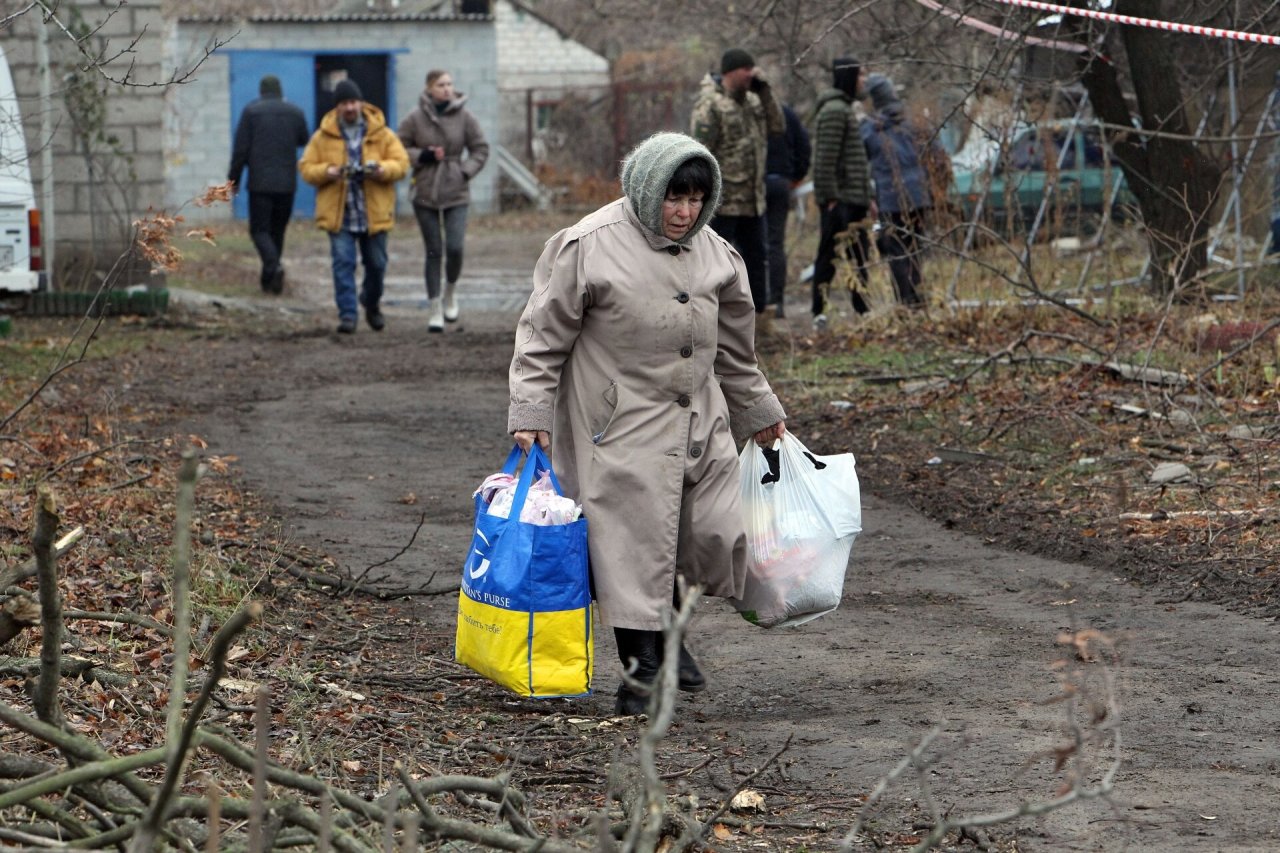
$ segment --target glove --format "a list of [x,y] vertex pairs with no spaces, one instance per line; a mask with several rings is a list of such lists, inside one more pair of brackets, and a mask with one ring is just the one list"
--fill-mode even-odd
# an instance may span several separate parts
[[437,161],[437,157],[433,148],[425,147],[420,150],[417,163],[424,166]]

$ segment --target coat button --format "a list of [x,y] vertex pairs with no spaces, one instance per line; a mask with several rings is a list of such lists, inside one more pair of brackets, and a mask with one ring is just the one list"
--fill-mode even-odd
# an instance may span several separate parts
[[677,402],[679,406],[687,408],[691,405],[691,398],[687,395],[682,395],[678,398]]
[[680,355],[684,358],[689,358],[693,353],[693,348],[687,345],[682,347],[680,351]]
[[688,303],[690,298],[688,293],[682,292],[677,297],[677,299],[681,304]]
[[680,253],[680,248],[677,246],[670,246],[667,250],[671,256],[678,256]]
[[702,448],[699,446],[695,446],[690,449],[689,453],[692,458],[699,458],[702,454]]

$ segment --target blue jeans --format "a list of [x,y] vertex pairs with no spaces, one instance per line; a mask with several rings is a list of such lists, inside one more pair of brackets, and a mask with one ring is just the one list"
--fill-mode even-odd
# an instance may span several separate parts
[[[329,233],[335,297],[340,319],[358,319],[358,304],[363,304],[367,311],[377,312],[384,289],[384,278],[387,265],[387,231],[374,234],[339,231]],[[355,282],[356,257],[357,246],[364,266],[364,276],[358,303]]]

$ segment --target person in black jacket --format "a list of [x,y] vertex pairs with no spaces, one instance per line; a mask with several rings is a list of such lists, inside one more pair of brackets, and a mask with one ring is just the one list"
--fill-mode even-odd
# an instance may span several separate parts
[[785,125],[784,133],[771,136],[768,141],[765,182],[768,253],[768,304],[775,305],[775,315],[780,318],[785,317],[784,294],[787,276],[787,259],[785,245],[787,220],[791,205],[792,191],[807,175],[810,165],[810,143],[809,136],[798,116],[788,105],[782,105]]
[[309,137],[305,116],[300,108],[283,100],[281,83],[274,74],[261,77],[259,88],[260,97],[249,103],[242,112],[236,129],[228,180],[238,192],[243,169],[249,168],[249,232],[262,263],[260,283],[262,291],[279,294],[284,290],[284,270],[281,262],[286,228],[290,218],[296,188],[298,148],[307,144]]

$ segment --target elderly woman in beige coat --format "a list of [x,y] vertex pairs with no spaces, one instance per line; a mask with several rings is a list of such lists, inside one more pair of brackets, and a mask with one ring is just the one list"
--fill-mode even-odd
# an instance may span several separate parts
[[[419,98],[419,106],[400,122],[398,133],[413,166],[412,202],[426,248],[424,277],[429,303],[428,332],[443,333],[446,322],[455,322],[459,317],[456,288],[463,264],[465,232],[470,193],[469,182],[486,164],[489,146],[474,115],[465,106],[468,97],[454,89],[452,77],[446,70],[434,69],[427,73],[425,88]],[[441,279],[442,257],[445,279],[442,294]]]
[[[550,449],[564,492],[579,499],[590,525],[589,546],[594,586],[602,620],[614,629],[620,656],[639,682],[652,683],[662,658],[662,613],[675,599],[677,573],[712,596],[741,597],[748,556],[741,509],[737,443],[751,437],[764,445],[783,435],[785,411],[757,365],[754,349],[754,306],[743,261],[728,243],[705,226],[716,210],[722,184],[717,163],[704,146],[682,133],[660,133],[640,144],[624,161],[623,196],[549,239],[535,270],[533,291],[519,322],[510,374],[509,430],[526,450],[535,440]],[[689,693],[705,688],[705,680],[688,651],[681,648],[678,686]],[[647,703],[643,694],[622,684],[615,705],[619,714],[640,713]]]

